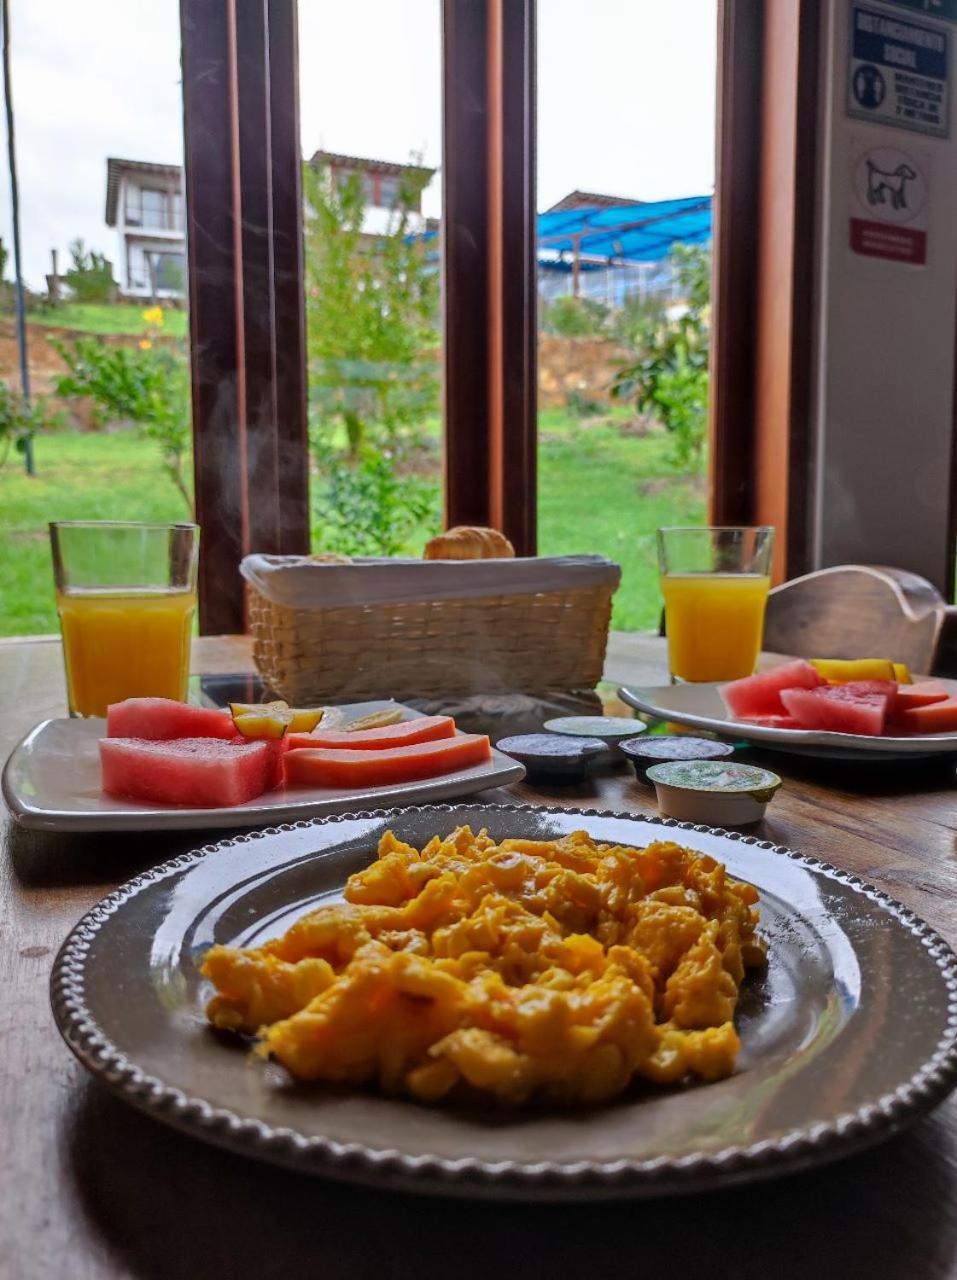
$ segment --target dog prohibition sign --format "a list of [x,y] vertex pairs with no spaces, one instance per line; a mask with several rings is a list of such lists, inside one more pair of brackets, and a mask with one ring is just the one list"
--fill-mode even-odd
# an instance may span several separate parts
[[902,210],[907,208],[907,184],[917,178],[917,173],[908,163],[902,162],[892,171],[884,171],[869,158],[866,160],[867,176],[867,200],[871,206],[889,204],[893,210]]

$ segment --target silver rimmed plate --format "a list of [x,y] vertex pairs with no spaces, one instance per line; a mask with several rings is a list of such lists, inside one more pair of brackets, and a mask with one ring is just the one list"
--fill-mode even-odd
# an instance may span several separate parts
[[[52,719],[37,726],[13,751],[3,771],[2,794],[14,818],[24,826],[55,831],[99,831],[238,828],[324,816],[368,807],[429,802],[463,796],[522,780],[525,768],[494,748],[490,761],[426,780],[388,786],[341,789],[297,787],[277,790],[230,808],[181,808],[112,798],[101,791],[98,743],[105,733],[104,719]],[[347,705],[341,709],[350,719],[398,706],[405,719],[419,718],[420,712],[393,702],[374,701]]]
[[[242,835],[186,854],[123,885],[84,917],[64,944],[53,968],[52,997],[56,1020],[69,1046],[87,1068],[133,1105],[204,1140],[305,1171],[383,1186],[454,1195],[535,1199],[625,1197],[710,1188],[814,1165],[886,1138],[942,1099],[957,1078],[957,957],[924,922],[873,888],[815,859],[744,836],[635,815],[511,806],[444,805],[343,816]],[[503,837],[553,838],[584,827],[599,840],[640,846],[665,836],[710,853],[757,887],[770,960],[765,973],[746,982],[736,1019],[743,1045],[735,1075],[718,1083],[631,1094],[612,1105],[586,1110],[471,1111],[427,1107],[366,1092],[296,1086],[274,1065],[265,1065],[208,1029],[203,1013],[209,991],[196,965],[212,942],[250,945],[280,933],[302,913],[340,895],[346,876],[367,863],[386,828],[418,846],[464,822]]]
[[[823,731],[770,728],[735,719],[729,715],[721,699],[717,683],[688,683],[651,687],[623,687],[618,690],[620,698],[629,705],[658,719],[707,730],[779,751],[830,759],[887,760],[957,754],[957,733],[898,736],[871,736]],[[957,697],[957,681],[933,677],[935,681],[946,687]]]

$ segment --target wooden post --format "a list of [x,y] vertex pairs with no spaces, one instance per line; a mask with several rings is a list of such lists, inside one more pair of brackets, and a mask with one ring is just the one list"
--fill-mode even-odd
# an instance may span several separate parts
[[204,634],[244,631],[244,596],[238,561],[248,552],[305,553],[309,546],[308,465],[306,446],[306,386],[295,0],[181,0],[190,333],[197,519],[202,527],[200,619]]
[[537,299],[535,185],[535,0],[444,0],[443,250],[445,289],[445,482],[447,523],[492,525],[505,531],[521,554],[534,554],[536,513]]
[[821,0],[719,0],[718,164],[714,242],[714,291],[711,398],[711,522],[718,524],[770,524],[776,527],[774,580],[795,576],[809,569],[808,489],[810,468],[811,334],[811,286],[815,220],[818,39]]

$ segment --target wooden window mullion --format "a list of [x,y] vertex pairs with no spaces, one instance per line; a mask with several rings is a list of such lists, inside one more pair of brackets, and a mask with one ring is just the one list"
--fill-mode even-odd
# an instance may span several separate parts
[[201,529],[200,618],[204,633],[244,630],[243,589],[237,566],[247,552],[306,552],[309,544],[304,335],[296,50],[296,0],[181,0],[183,44],[186,190],[196,506]]
[[299,106],[299,55],[295,5],[286,0],[268,0],[271,146],[272,158],[272,288],[276,341],[274,345],[275,425],[277,444],[277,475],[278,551],[292,554],[309,548],[309,533],[307,396],[308,378],[305,310],[302,181]]
[[536,502],[536,402],[535,0],[443,0],[444,93],[443,184],[445,475],[447,524],[485,524],[503,529],[520,554],[534,554]]
[[776,527],[775,575],[778,581],[811,568],[809,481],[811,464],[812,326],[811,292],[815,226],[818,47],[821,0],[719,0],[716,224],[714,236],[714,291],[711,398],[711,522],[718,524],[770,524]]

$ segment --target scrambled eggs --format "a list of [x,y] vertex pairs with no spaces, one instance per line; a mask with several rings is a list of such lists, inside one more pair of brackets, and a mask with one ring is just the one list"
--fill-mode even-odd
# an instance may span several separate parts
[[731,879],[722,863],[666,840],[639,849],[596,843],[584,831],[550,842],[492,838],[464,827],[417,850],[386,833],[374,863],[349,879],[343,903],[320,907],[259,949],[213,947],[201,968],[218,990],[207,1009],[213,1025],[258,1035],[262,1054],[274,1057],[297,1079],[371,1085],[426,1101],[483,1096],[512,1105],[528,1102],[596,1103],[616,1096],[636,1077],[665,1084],[693,1077],[711,1081],[732,1073],[739,1044],[732,1020],[744,969],[764,963],[765,947],[756,934],[756,889]]

